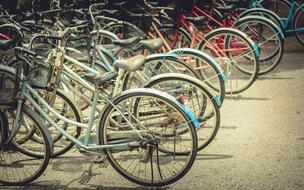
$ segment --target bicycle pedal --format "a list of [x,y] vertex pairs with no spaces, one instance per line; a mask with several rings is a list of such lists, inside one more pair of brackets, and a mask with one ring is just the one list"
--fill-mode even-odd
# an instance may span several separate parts
[[99,155],[92,161],[96,164],[104,164],[107,160],[107,156],[105,155]]

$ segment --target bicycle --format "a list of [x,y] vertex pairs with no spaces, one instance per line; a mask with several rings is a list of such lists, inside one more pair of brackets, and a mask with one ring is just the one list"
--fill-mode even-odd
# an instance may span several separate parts
[[[173,91],[175,97],[182,95],[185,98],[186,91],[182,90],[183,88],[187,88],[189,92],[189,97],[186,99],[193,100],[188,98],[194,96],[198,93],[200,93],[196,99],[200,99],[203,105],[192,104],[191,102],[184,104],[192,110],[194,109],[195,118],[201,118],[199,123],[203,123],[203,126],[208,125],[209,130],[208,134],[204,129],[200,130],[200,134],[199,148],[200,150],[208,145],[214,138],[219,128],[220,116],[218,108],[221,104],[219,97],[213,96],[208,91],[204,90],[205,87],[202,82],[194,78],[190,78],[187,76],[173,74],[175,75],[170,77],[166,75],[158,75],[162,72],[165,72],[171,69],[172,65],[170,66],[165,62],[166,60],[170,61],[170,56],[172,59],[172,55],[163,55],[160,63],[156,62],[156,66],[154,60],[158,60],[158,55],[151,55],[148,61],[142,62],[137,66],[126,66],[123,60],[120,67],[118,64],[122,61],[116,61],[113,65],[118,68],[118,78],[116,72],[112,70],[112,78],[116,78],[114,88],[107,92],[109,96],[113,96],[122,90],[137,87],[147,87],[151,88],[156,86],[162,90],[168,92]],[[69,67],[63,64],[63,70],[57,72],[63,75],[56,75],[58,82],[52,85],[55,89],[62,85],[64,89],[68,89],[67,93],[72,93],[74,98],[81,100],[80,105],[86,105],[84,112],[89,112],[87,110],[93,106],[92,99],[94,93],[93,86],[88,83],[88,81],[85,81]],[[83,69],[81,72],[95,74],[100,73],[95,70],[66,55],[63,54],[64,59],[68,60],[70,64],[77,66]],[[138,57],[134,57],[126,62],[133,62],[137,63]],[[79,91],[73,84],[79,84],[83,90]],[[143,74],[139,69],[140,65],[145,65]],[[131,80],[135,75],[137,80],[140,79],[139,83],[135,82]],[[157,75],[153,78],[155,69],[160,69],[163,71],[157,71]],[[111,84],[110,81],[103,90],[106,91]],[[101,112],[103,110],[97,107],[97,112]],[[83,93],[88,90],[91,93]],[[95,114],[95,119],[99,116]],[[54,155],[58,156],[57,151]],[[62,60],[62,58],[58,58],[57,60]],[[77,68],[78,73],[81,71]],[[178,61],[178,65],[182,66]],[[84,119],[84,121],[88,121],[88,119]],[[68,149],[62,148],[65,149],[65,153]]]
[[[139,184],[147,186],[161,186],[168,185],[175,182],[187,173],[194,162],[197,148],[197,139],[194,124],[178,102],[172,97],[162,92],[150,89],[137,89],[126,91],[117,96],[111,100],[107,96],[102,94],[100,88],[103,84],[107,83],[112,73],[108,73],[104,75],[91,77],[95,84],[95,90],[90,119],[88,125],[70,120],[59,114],[31,87],[29,81],[19,73],[20,81],[17,85],[21,88],[17,105],[16,121],[21,118],[20,116],[24,100],[29,103],[40,114],[33,120],[38,120],[41,116],[67,138],[76,144],[83,151],[96,151],[99,153],[103,150],[114,169],[129,180]],[[101,117],[98,129],[97,138],[97,142],[89,144],[91,130],[93,125],[93,118],[97,103],[101,96],[108,103]],[[74,138],[63,129],[49,116],[48,112],[52,113],[67,123],[87,129],[83,140]],[[136,161],[140,164],[147,165],[152,168],[144,174],[137,175],[128,170],[124,164],[130,163],[129,159],[133,159],[136,154],[139,158]],[[166,162],[172,164],[168,157],[172,156],[172,161],[182,164],[171,169],[175,170],[171,175],[161,170],[164,163],[159,160],[166,157]],[[20,54],[35,54],[26,50],[19,48],[14,49]],[[15,122],[12,132],[12,137],[18,131],[18,127]],[[179,141],[187,145],[182,147],[174,145]],[[173,128],[184,131],[182,134],[177,131],[174,132]],[[129,152],[122,161],[119,157],[125,154]],[[21,66],[26,69],[29,66],[25,63]],[[166,122],[177,124],[176,128]],[[153,116],[162,120],[152,120]],[[142,151],[130,151],[130,150],[143,149]],[[149,176],[148,179],[143,177],[144,175]],[[153,172],[159,172],[154,175]],[[178,161],[174,158],[178,157]],[[170,126],[173,127],[170,131]],[[171,137],[174,143],[172,144]]]

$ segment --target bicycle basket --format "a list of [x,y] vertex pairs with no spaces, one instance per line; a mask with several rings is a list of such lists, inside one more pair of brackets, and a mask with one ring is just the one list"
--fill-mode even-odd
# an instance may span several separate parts
[[12,103],[14,100],[17,93],[17,89],[15,87],[15,83],[16,79],[15,74],[11,73],[13,72],[8,72],[8,70],[12,70],[12,68],[7,69],[7,67],[3,65],[0,65],[0,103],[1,105],[8,104]]
[[30,63],[35,65],[31,67],[28,75],[29,81],[32,86],[41,87],[43,88],[47,86],[49,82],[51,77],[52,69],[51,65],[45,63],[41,60],[35,59],[29,59]]
[[28,68],[26,73],[23,74],[26,75],[28,79],[28,81],[31,86],[44,88],[45,86],[46,88],[50,80],[52,69],[52,67],[46,63],[41,59],[32,56],[26,55],[28,56],[23,56],[23,59],[15,60],[17,59],[12,60],[9,64],[10,66],[15,67],[18,65],[23,65],[23,61],[24,63],[25,61],[29,64],[29,68]]

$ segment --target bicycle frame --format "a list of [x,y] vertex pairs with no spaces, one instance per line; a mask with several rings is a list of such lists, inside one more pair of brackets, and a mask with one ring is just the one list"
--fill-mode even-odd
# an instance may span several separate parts
[[[22,107],[24,99],[28,100],[33,106],[51,125],[68,139],[75,143],[79,147],[86,150],[96,150],[113,148],[118,147],[122,147],[139,146],[139,143],[137,141],[131,142],[119,143],[104,145],[98,145],[95,143],[89,144],[90,133],[91,134],[93,126],[94,114],[96,110],[97,103],[101,96],[108,104],[114,107],[130,126],[138,136],[140,139],[144,139],[141,135],[124,114],[112,103],[110,99],[102,95],[99,90],[96,90],[94,94],[91,112],[89,122],[87,125],[82,123],[77,122],[69,119],[61,115],[55,110],[29,85],[27,81],[23,81],[21,85],[21,89],[20,98],[18,101],[16,117],[19,119],[14,120],[14,125],[13,129],[15,129],[11,134],[16,134],[19,129],[19,123],[21,107]],[[85,138],[84,142],[80,141],[69,134],[63,129],[53,120],[49,117],[47,113],[40,105],[41,105],[58,118],[62,120],[68,124],[70,124],[86,129]],[[11,135],[12,138],[15,135]]]

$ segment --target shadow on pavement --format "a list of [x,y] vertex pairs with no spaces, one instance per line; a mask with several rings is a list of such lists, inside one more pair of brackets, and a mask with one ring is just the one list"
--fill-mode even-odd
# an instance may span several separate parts
[[237,129],[239,127],[235,126],[220,126],[221,129]]
[[197,154],[197,155],[196,159],[199,160],[217,160],[224,159],[228,159],[233,157],[233,155],[219,154]]
[[91,185],[90,183],[89,187],[67,187],[70,185],[61,185],[60,186],[59,181],[39,181],[41,182],[30,184],[32,185],[20,186],[0,186],[0,189],[10,190],[16,189],[21,190],[29,190],[27,189],[34,190],[80,190],[90,190],[94,189],[99,190],[140,190],[144,189],[159,190],[167,190],[170,188],[168,187],[159,188],[137,187],[133,187],[135,188],[129,187],[121,187],[96,185]]
[[294,78],[290,77],[283,77],[269,76],[262,76],[257,79],[259,80],[291,80]]
[[227,95],[225,95],[225,99],[234,101],[243,100],[252,100],[263,101],[267,101],[271,100],[269,98],[253,97],[244,96],[238,95],[240,96],[231,95],[233,96]]

